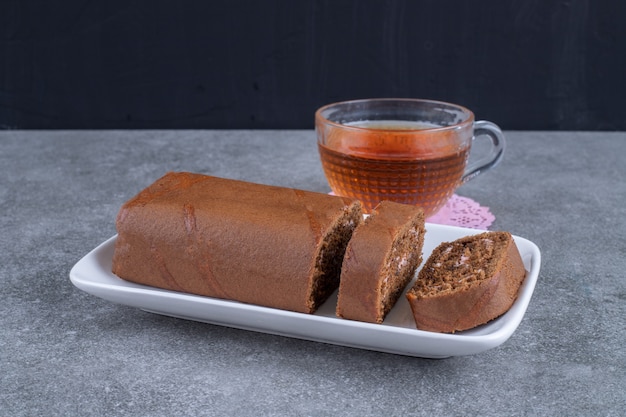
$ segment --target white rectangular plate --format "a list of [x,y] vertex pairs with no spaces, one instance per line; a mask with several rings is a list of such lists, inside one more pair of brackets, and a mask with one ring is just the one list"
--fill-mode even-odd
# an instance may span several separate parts
[[[537,281],[540,267],[540,251],[535,244],[523,238],[514,236],[527,272],[518,297],[511,309],[501,317],[477,328],[453,334],[444,334],[417,330],[406,298],[403,294],[381,325],[341,319],[335,316],[337,291],[313,315],[176,292],[140,285],[125,281],[112,274],[111,267],[115,241],[115,236],[95,248],[77,263],[70,272],[70,280],[78,288],[103,299],[159,314],[242,329],[339,345],[416,357],[439,358],[475,354],[498,346],[506,341],[514,332],[520,323],[528,306]],[[434,248],[442,242],[482,232],[478,230],[432,224],[426,224],[427,231],[422,256],[426,260]]]

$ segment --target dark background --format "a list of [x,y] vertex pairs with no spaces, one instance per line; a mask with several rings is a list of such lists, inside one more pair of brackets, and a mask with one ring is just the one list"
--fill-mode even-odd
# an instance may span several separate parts
[[254,128],[312,128],[315,108],[337,100],[373,97],[416,97],[451,101],[470,107],[479,119],[490,119],[505,129],[580,130],[626,130],[626,1],[549,1],[541,0],[455,1],[302,1],[274,0],[196,1],[68,0],[58,1],[0,0],[0,129]]

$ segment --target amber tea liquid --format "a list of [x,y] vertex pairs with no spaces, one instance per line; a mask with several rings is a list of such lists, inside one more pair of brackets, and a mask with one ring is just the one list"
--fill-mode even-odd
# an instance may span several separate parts
[[447,145],[445,132],[434,132],[431,140],[416,144],[410,137],[409,131],[428,129],[434,126],[407,122],[393,121],[369,121],[351,125],[368,128],[355,133],[336,131],[335,135],[329,135],[324,144],[318,143],[323,168],[331,189],[338,195],[356,198],[362,201],[365,210],[369,212],[382,200],[389,200],[403,203],[419,205],[424,209],[426,217],[433,215],[448,201],[461,181],[469,154],[469,146],[459,149],[458,141],[452,139]]

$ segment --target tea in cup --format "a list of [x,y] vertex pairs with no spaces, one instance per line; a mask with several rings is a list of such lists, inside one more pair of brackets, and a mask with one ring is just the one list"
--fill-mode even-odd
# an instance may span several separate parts
[[[319,151],[323,169],[334,194],[360,199],[366,212],[371,211],[380,201],[388,200],[422,207],[426,217],[434,215],[448,200],[459,186],[494,167],[502,159],[506,140],[498,126],[488,121],[475,121],[473,112],[459,105],[436,101],[416,99],[367,99],[342,102],[327,105],[317,110],[315,120]],[[472,141],[481,136],[489,137],[491,145],[486,155],[468,165]]]

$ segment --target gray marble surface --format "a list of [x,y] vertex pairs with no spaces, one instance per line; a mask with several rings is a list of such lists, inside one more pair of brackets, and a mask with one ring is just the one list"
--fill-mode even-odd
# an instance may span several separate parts
[[0,415],[13,416],[226,416],[292,415],[297,416],[443,416],[464,415],[497,416],[622,416],[626,409],[626,132],[506,132],[508,146],[503,162],[494,170],[461,187],[457,192],[490,207],[496,219],[491,229],[504,229],[535,242],[542,250],[542,270],[526,316],[513,336],[499,347],[477,355],[431,360],[386,354],[262,334],[160,316],[99,299],[75,288],[67,277],[72,266],[91,249],[115,233],[114,221],[119,205],[167,171],[182,170],[324,192],[328,189],[319,164],[314,131],[0,131],[0,393]]

